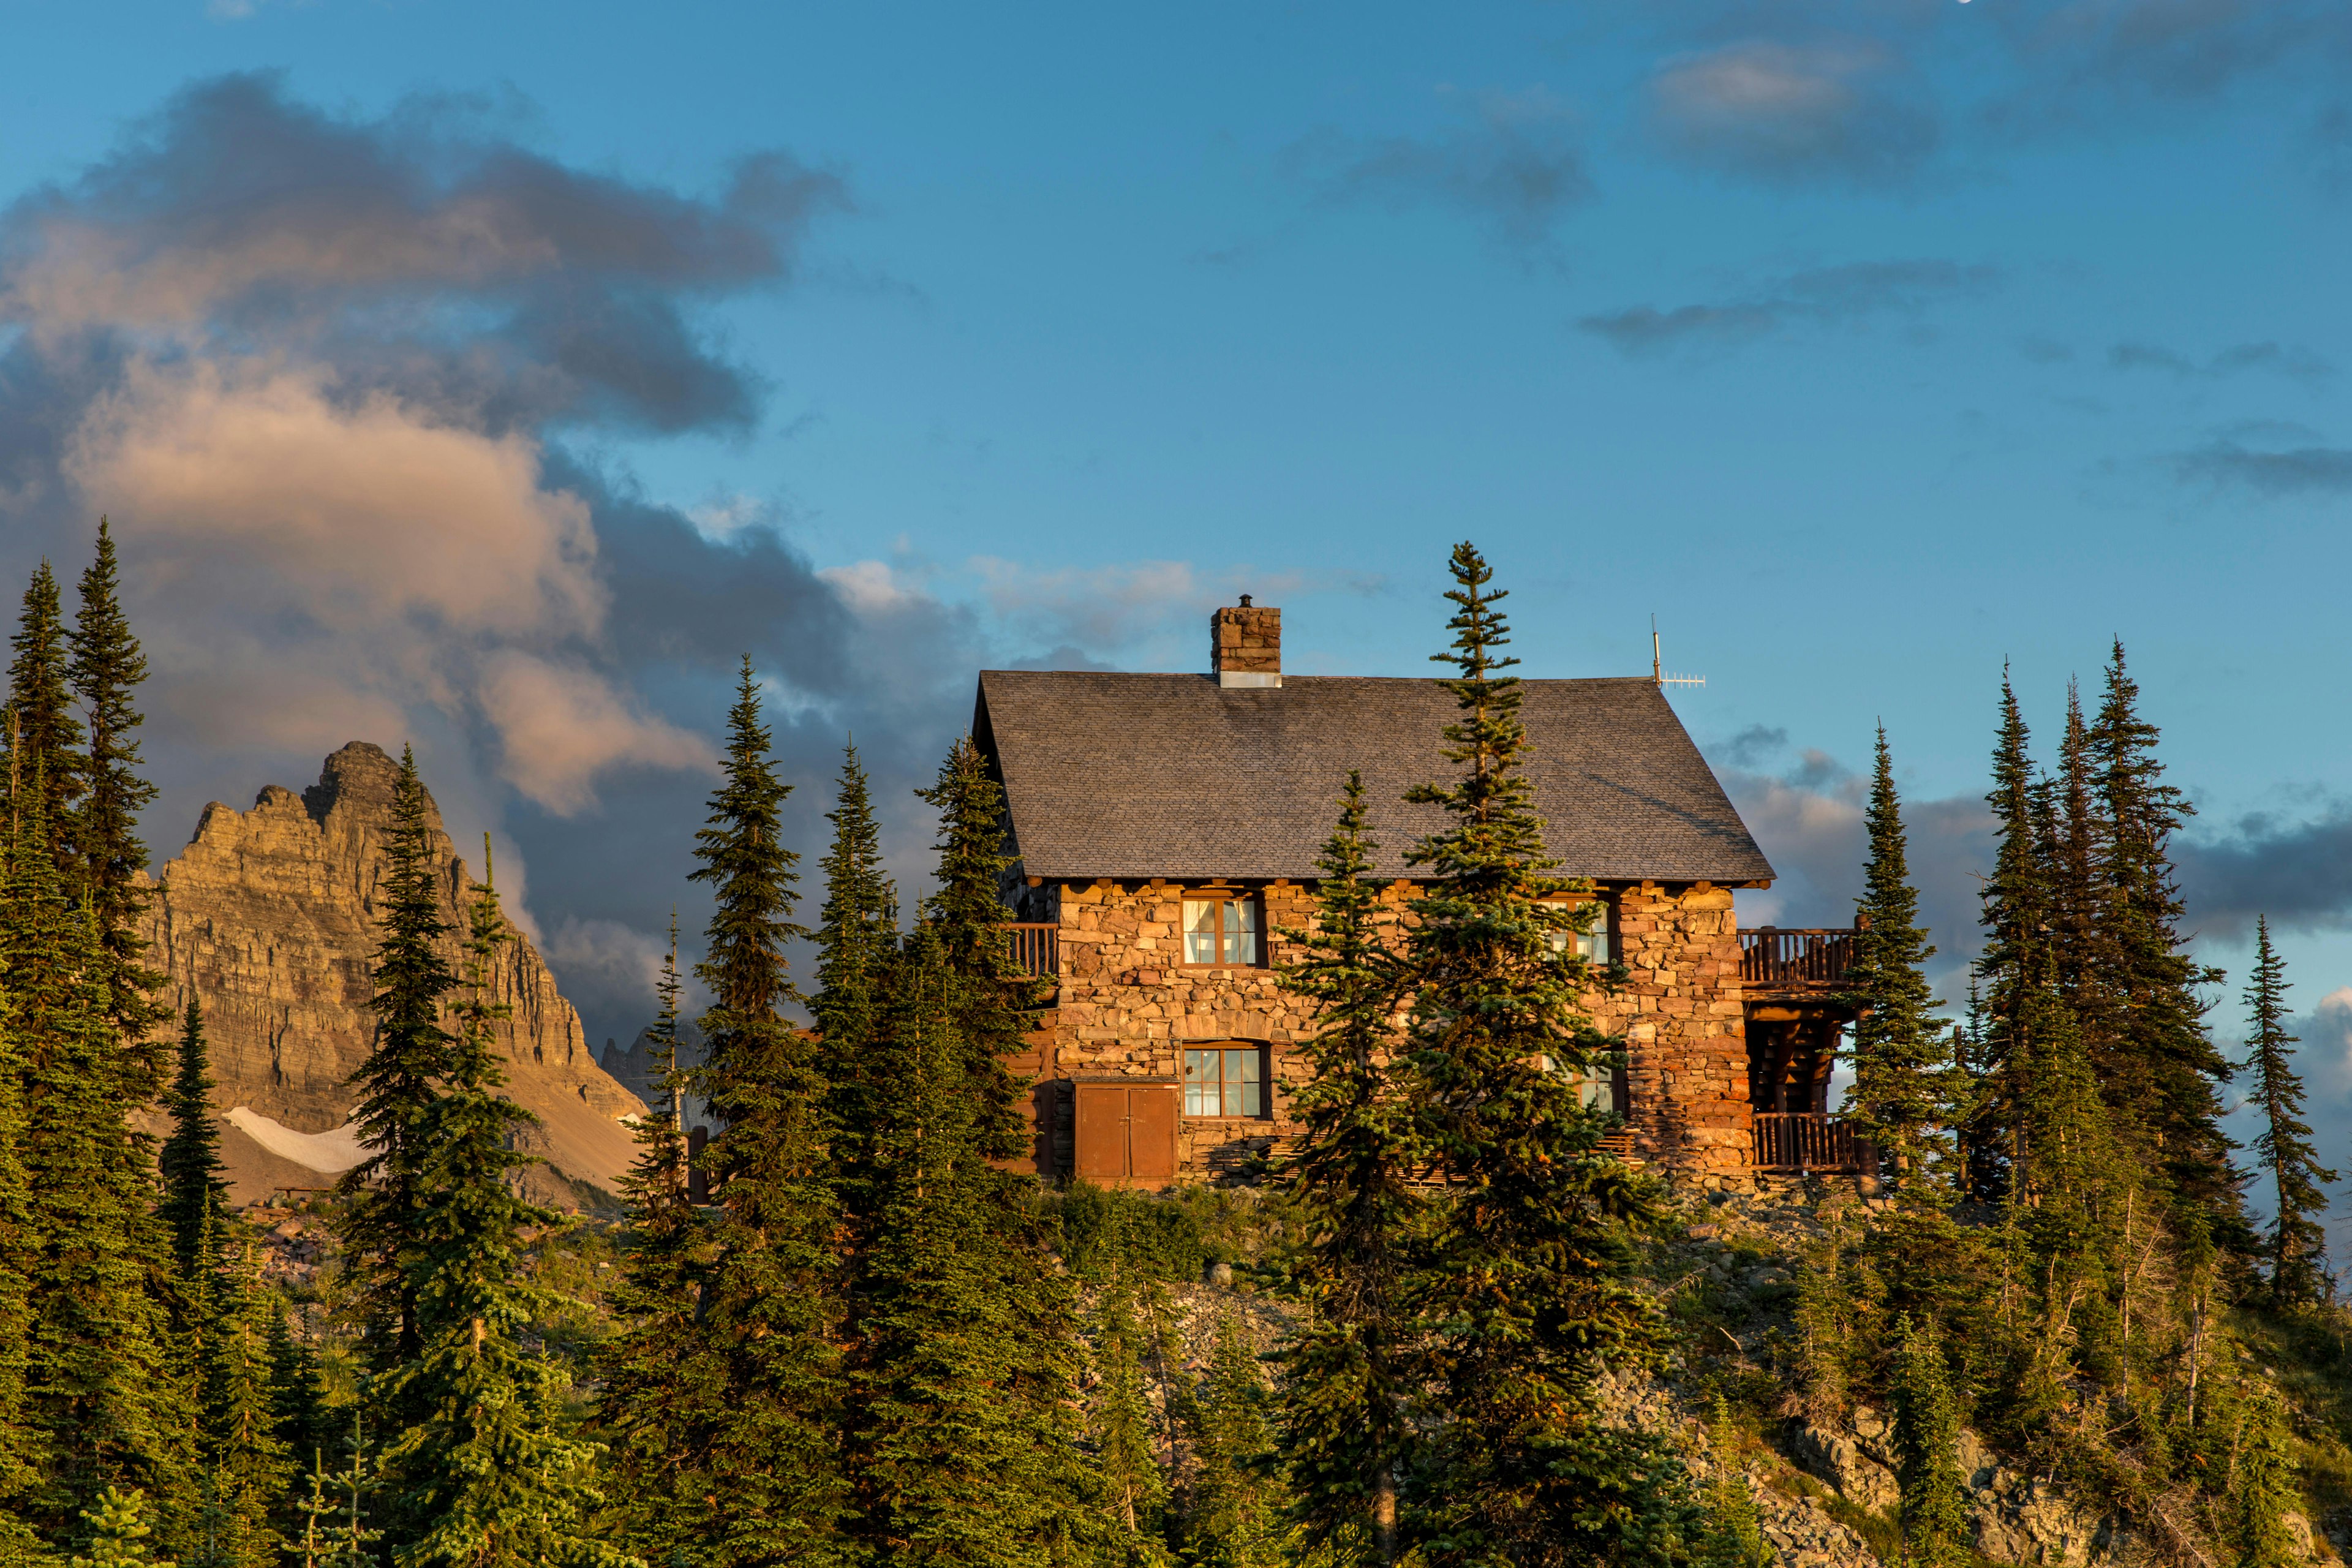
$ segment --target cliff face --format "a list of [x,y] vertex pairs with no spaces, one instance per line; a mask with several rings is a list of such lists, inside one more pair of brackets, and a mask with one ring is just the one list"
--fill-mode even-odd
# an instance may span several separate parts
[[[148,964],[169,976],[163,998],[182,1004],[192,986],[204,1009],[219,1110],[249,1112],[223,1126],[224,1149],[244,1199],[306,1173],[322,1186],[341,1166],[331,1133],[345,1122],[357,1097],[345,1082],[366,1058],[373,1034],[370,961],[378,941],[378,894],[399,768],[379,747],[354,742],[327,758],[319,783],[298,795],[276,784],[264,788],[249,811],[208,805],[186,849],[161,870],[147,917]],[[598,1067],[576,1014],[531,944],[519,936],[503,948],[493,976],[494,995],[512,1009],[499,1033],[509,1064],[509,1096],[542,1118],[529,1144],[564,1174],[610,1189],[634,1156],[630,1130],[619,1118],[642,1112],[642,1102]],[[470,875],[432,811],[431,823],[452,969],[460,965],[457,931]]]

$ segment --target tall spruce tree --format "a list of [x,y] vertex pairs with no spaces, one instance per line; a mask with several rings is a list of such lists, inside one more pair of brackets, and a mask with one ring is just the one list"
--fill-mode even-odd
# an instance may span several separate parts
[[2224,1249],[2243,1253],[2252,1245],[2230,1155],[2235,1145],[2221,1130],[2220,1086],[2231,1079],[2231,1067],[2203,1024],[2208,1004],[2199,991],[2221,976],[2193,959],[2179,929],[2184,909],[2169,859],[2170,837],[2195,810],[2179,789],[2166,783],[2156,752],[2159,731],[2138,713],[2138,685],[2129,676],[2119,639],[2107,666],[2103,700],[2089,736],[2105,822],[2106,858],[2098,903],[2103,927],[2099,939],[2114,1006],[2116,1037],[2097,1064],[2108,1101],[2126,1115],[2177,1203],[2205,1210]]
[[1906,1568],[1955,1568],[1971,1557],[1962,1479],[1957,1456],[1958,1423],[1940,1343],[1932,1323],[1916,1327],[1907,1316],[1898,1323],[1893,1379],[1894,1436]]
[[200,1003],[192,988],[183,1011],[174,1079],[164,1105],[173,1128],[158,1152],[158,1172],[163,1188],[157,1213],[168,1230],[174,1270],[187,1310],[200,1322],[210,1315],[209,1290],[220,1261],[216,1247],[228,1210],[228,1187],[219,1152],[219,1140],[212,1111],[208,1053]]
[[150,996],[164,977],[144,968],[141,918],[150,894],[142,876],[150,858],[137,830],[139,816],[156,797],[156,788],[140,774],[141,749],[133,733],[143,722],[133,696],[147,673],[146,658],[120,604],[119,564],[109,525],[101,517],[93,562],[80,577],[75,625],[68,635],[68,684],[80,707],[87,738],[79,777],[80,797],[69,823],[71,872],[84,890],[98,925],[109,994],[109,1010],[125,1048],[121,1055],[127,1097],[141,1104],[155,1097],[164,1067],[163,1047],[150,1038],[163,1016]]
[[1706,1504],[1706,1522],[1694,1556],[1698,1568],[1770,1568],[1779,1556],[1765,1542],[1754,1495],[1740,1467],[1738,1437],[1723,1396],[1717,1394],[1707,1436],[1707,1457],[1711,1472]]
[[1002,800],[971,742],[959,740],[925,798],[940,811],[939,885],[888,974],[867,1041],[865,1206],[873,1218],[853,1275],[848,1451],[859,1504],[855,1533],[870,1552],[894,1561],[1006,1565],[1045,1561],[1080,1508],[1086,1488],[1071,1408],[1076,1382],[1075,1295],[1053,1259],[1025,1180],[995,1166],[1026,1142],[1004,1054],[1019,1047],[1034,984],[1010,967],[997,889],[1003,864]]
[[1553,898],[1573,888],[1552,876],[1523,762],[1528,749],[1506,623],[1486,560],[1466,542],[1453,552],[1454,649],[1434,658],[1454,664],[1458,720],[1444,730],[1445,756],[1461,770],[1450,782],[1417,786],[1406,799],[1439,806],[1446,823],[1407,855],[1430,878],[1404,941],[1412,989],[1409,1050],[1428,1136],[1452,1189],[1410,1298],[1429,1330],[1424,1373],[1433,1429],[1415,1479],[1414,1525],[1430,1564],[1666,1560],[1686,1521],[1664,1450],[1602,1420],[1594,1384],[1601,1362],[1626,1368],[1651,1361],[1663,1338],[1654,1309],[1631,1281],[1627,1230],[1647,1213],[1639,1183],[1599,1145],[1606,1120],[1584,1108],[1575,1073],[1604,1059],[1609,1047],[1577,1008],[1582,973],[1550,942],[1575,917]]
[[30,1441],[50,1462],[30,1516],[51,1533],[63,1531],[79,1507],[113,1484],[141,1485],[161,1500],[167,1518],[183,1517],[189,1469],[189,1413],[182,1383],[167,1374],[168,1328],[152,1285],[168,1246],[150,1207],[153,1173],[145,1145],[132,1135],[116,1068],[117,1049],[95,920],[68,898],[55,857],[41,770],[37,764],[19,788],[0,930],[0,981],[21,1076],[22,1158],[26,1177],[24,1264],[30,1331],[23,1415]]
[[707,1258],[696,1267],[697,1318],[676,1354],[677,1404],[667,1448],[656,1461],[622,1450],[622,1484],[677,1499],[676,1546],[690,1561],[720,1568],[747,1564],[831,1563],[842,1554],[848,1498],[837,1443],[843,1393],[835,1330],[839,1317],[840,1268],[817,1042],[782,1015],[796,997],[783,950],[809,933],[794,921],[797,857],[782,844],[780,812],[790,789],[777,776],[756,679],[746,658],[730,716],[722,779],[697,842],[695,879],[711,886],[715,903],[698,973],[714,1000],[700,1022],[708,1051],[696,1080],[722,1130],[703,1154],[714,1205]]
[[[411,749],[404,746],[379,887],[381,939],[373,963],[374,1036],[370,1054],[349,1082],[361,1092],[351,1119],[371,1156],[341,1178],[341,1237],[358,1279],[363,1321],[361,1357],[373,1373],[384,1378],[415,1360],[423,1349],[409,1255],[418,1244],[426,1195],[422,1171],[421,1129],[452,1060],[452,1037],[442,1023],[445,999],[458,983],[441,950],[450,928],[442,913],[434,816]],[[399,1422],[423,1413],[402,1410]]]
[[294,1469],[282,1435],[271,1387],[269,1321],[277,1312],[273,1295],[260,1280],[258,1258],[248,1244],[234,1257],[216,1258],[216,1275],[205,1295],[210,1316],[203,1336],[200,1361],[202,1425],[200,1444],[205,1503],[201,1543],[187,1557],[205,1568],[276,1568],[282,1546],[271,1523]]
[[[0,1561],[13,1564],[35,1560],[39,1554],[37,1538],[28,1520],[43,1489],[49,1457],[31,1416],[29,1404],[32,1366],[32,1276],[41,1258],[23,1156],[27,1131],[24,1097],[26,1041],[18,1025],[17,1008],[5,968],[0,968]],[[0,952],[15,953],[17,880],[13,870],[14,844],[0,833]]]
[[[600,1348],[597,1370],[604,1388],[596,1424],[617,1472],[633,1478],[660,1471],[680,1434],[675,1357],[693,1331],[698,1286],[696,1268],[704,1230],[701,1212],[689,1199],[687,1135],[678,1122],[688,1076],[677,1065],[678,1000],[683,987],[677,965],[677,920],[673,910],[667,952],[656,993],[660,1007],[648,1043],[658,1073],[653,1102],[635,1126],[636,1158],[620,1184],[630,1212],[621,1239],[620,1281],[607,1300],[617,1331]],[[619,1504],[627,1540],[650,1562],[661,1562],[682,1526],[680,1497],[671,1488],[633,1488]]]
[[2315,1305],[2332,1293],[2324,1219],[2328,1205],[2324,1188],[2338,1175],[2318,1163],[2309,1125],[2300,1121],[2305,1093],[2290,1058],[2297,1037],[2286,1032],[2284,965],[2269,938],[2266,916],[2260,916],[2254,967],[2245,994],[2251,1031],[2246,1069],[2252,1077],[2252,1100],[2263,1120],[2253,1146],[2273,1189],[2273,1217],[2263,1243],[2270,1298],[2280,1307]]
[[882,987],[898,942],[897,892],[884,868],[867,778],[853,744],[845,747],[835,808],[826,815],[835,828],[834,845],[820,863],[826,892],[816,930],[818,989],[810,1005],[824,1048],[824,1067],[831,1093],[835,1159],[854,1183],[865,1175],[863,1131],[869,1121],[866,1046],[871,1042]]
[[596,1446],[561,1430],[562,1380],[530,1334],[534,1318],[557,1304],[552,1293],[525,1278],[526,1235],[557,1229],[560,1216],[522,1198],[515,1178],[537,1159],[515,1147],[539,1118],[499,1093],[507,1079],[497,1048],[496,1024],[510,1011],[490,993],[498,952],[509,938],[494,890],[485,837],[485,881],[476,885],[468,911],[463,1000],[438,1091],[411,1126],[421,1203],[414,1240],[400,1257],[420,1351],[391,1372],[385,1391],[393,1406],[423,1413],[383,1453],[388,1522],[400,1568],[619,1568],[635,1561],[601,1542],[592,1524],[604,1501],[595,1481]]
[[[75,805],[81,793],[84,767],[82,727],[73,711],[66,629],[57,580],[45,559],[36,571],[25,593],[17,628],[11,637],[7,738],[9,774],[20,789],[36,791],[47,843],[62,874],[73,872],[67,845]],[[17,803],[21,819],[32,817],[32,800]]]
[[1967,1194],[1980,1202],[1998,1202],[2009,1193],[2020,1098],[2025,1089],[2020,1016],[2038,982],[2047,948],[2048,895],[2032,800],[2033,771],[2029,753],[2030,736],[2006,669],[2000,698],[2000,724],[1993,757],[1992,787],[1986,796],[1995,824],[1995,863],[1980,891],[1984,941],[1973,972],[1970,1068],[1975,1081],[1970,1121],[1960,1132]]
[[1374,842],[1360,772],[1351,770],[1343,787],[1338,826],[1322,848],[1315,925],[1293,935],[1304,956],[1283,973],[1283,984],[1314,1005],[1317,1031],[1301,1047],[1309,1076],[1292,1097],[1291,1116],[1302,1128],[1279,1173],[1304,1232],[1306,1257],[1299,1281],[1313,1310],[1279,1347],[1279,1434],[1296,1514],[1309,1549],[1331,1551],[1340,1561],[1396,1562],[1399,1553],[1398,1479],[1411,1466],[1414,1342],[1401,1292],[1428,1205],[1410,1183],[1426,1159],[1412,1097],[1400,1083],[1392,1019],[1403,985],[1383,937],[1381,889],[1372,877]]
[[1908,879],[1906,838],[1884,726],[1877,732],[1874,775],[1866,815],[1870,846],[1847,984],[1857,1011],[1853,1040],[1858,1120],[1894,1172],[1898,1194],[1907,1206],[1940,1206],[1950,1192],[1953,1149],[1949,1132],[1962,1092],[1952,1058],[1950,1036],[1930,1013],[1940,1005],[1931,994],[1922,970],[1934,951],[1917,923],[1917,895]]
[[1089,1404],[1087,1431],[1095,1459],[1098,1507],[1113,1547],[1108,1560],[1132,1568],[1157,1568],[1170,1562],[1165,1542],[1167,1484],[1160,1464],[1142,1363],[1148,1337],[1137,1319],[1132,1281],[1122,1272],[1115,1272],[1097,1298],[1094,1330],[1095,1382]]
[[1185,1402],[1193,1470],[1186,1499],[1181,1545],[1184,1560],[1191,1568],[1279,1568],[1287,1562],[1270,1413],[1271,1397],[1254,1352],[1230,1315],[1219,1321],[1214,1351],[1199,1394]]

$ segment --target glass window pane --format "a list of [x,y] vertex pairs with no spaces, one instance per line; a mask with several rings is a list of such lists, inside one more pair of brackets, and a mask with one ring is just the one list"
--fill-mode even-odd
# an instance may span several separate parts
[[1256,910],[1253,899],[1225,900],[1223,908],[1225,925],[1225,962],[1236,965],[1255,965],[1258,961]]
[[1216,1079],[1217,1052],[1188,1049],[1185,1054],[1185,1110],[1187,1114],[1206,1115],[1216,1114],[1219,1100]]
[[1241,1114],[1253,1117],[1262,1117],[1266,1114],[1265,1086],[1255,1070],[1257,1053],[1253,1050],[1250,1054],[1252,1069],[1248,1079],[1241,1086],[1243,1092],[1243,1110]]
[[1217,963],[1218,952],[1217,918],[1218,900],[1185,900],[1182,904],[1185,945],[1184,963],[1208,964]]
[[1257,1081],[1261,1076],[1261,1052],[1254,1047],[1230,1050],[1226,1053],[1228,1077],[1237,1078],[1244,1081]]

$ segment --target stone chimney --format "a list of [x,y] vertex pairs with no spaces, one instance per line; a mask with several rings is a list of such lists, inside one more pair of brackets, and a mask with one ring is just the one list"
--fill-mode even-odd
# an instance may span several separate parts
[[1213,613],[1212,624],[1212,668],[1222,688],[1277,688],[1281,686],[1281,611],[1275,607],[1255,607],[1249,595],[1243,595],[1238,606],[1221,607]]

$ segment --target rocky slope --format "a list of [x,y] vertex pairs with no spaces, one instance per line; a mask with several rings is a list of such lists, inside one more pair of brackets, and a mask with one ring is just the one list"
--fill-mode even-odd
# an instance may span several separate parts
[[[256,1200],[279,1185],[323,1185],[352,1162],[351,1139],[338,1137],[356,1098],[345,1082],[368,1054],[372,1035],[370,959],[378,940],[376,901],[398,768],[377,746],[354,742],[327,758],[319,783],[299,795],[275,784],[263,789],[250,810],[208,805],[187,847],[160,871],[148,915],[149,965],[169,977],[161,999],[179,1005],[192,989],[205,1010],[226,1156],[241,1201]],[[576,1014],[532,945],[520,937],[502,951],[492,985],[512,1014],[500,1027],[512,1099],[542,1119],[530,1143],[562,1176],[608,1191],[634,1156],[628,1118],[645,1107],[597,1065]],[[457,926],[470,877],[434,812],[432,825],[445,918]],[[581,1197],[562,1180],[534,1183],[541,1198]],[[454,933],[447,945],[453,967],[459,958]]]

